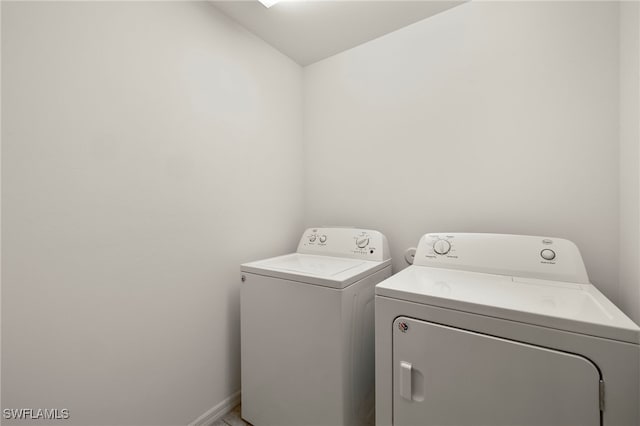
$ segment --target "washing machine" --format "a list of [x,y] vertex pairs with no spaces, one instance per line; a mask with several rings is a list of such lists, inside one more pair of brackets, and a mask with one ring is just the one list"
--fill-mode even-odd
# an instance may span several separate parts
[[316,425],[331,426],[372,424],[374,413],[374,286],[392,274],[387,239],[379,231],[349,228],[308,228],[302,235],[296,253],[242,264],[241,311],[241,385],[242,418],[255,426],[290,426]]
[[557,238],[489,234],[433,233],[421,237],[413,265],[376,286],[376,425],[535,426],[626,426],[639,425],[640,329],[590,282],[578,249],[572,242]]

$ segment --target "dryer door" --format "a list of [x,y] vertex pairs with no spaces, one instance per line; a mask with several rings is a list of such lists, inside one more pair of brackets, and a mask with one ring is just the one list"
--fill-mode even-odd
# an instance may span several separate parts
[[393,344],[393,380],[394,384],[393,407],[393,422],[395,426],[437,425],[474,426],[511,426],[515,425],[524,426],[595,426],[600,425],[599,391],[600,375],[596,366],[586,358],[562,352],[400,316],[394,321]]

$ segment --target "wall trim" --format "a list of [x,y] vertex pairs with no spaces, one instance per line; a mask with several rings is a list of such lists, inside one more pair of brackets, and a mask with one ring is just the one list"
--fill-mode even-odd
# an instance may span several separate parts
[[241,401],[241,391],[236,392],[208,410],[191,423],[189,423],[189,426],[210,426],[225,415],[233,410]]

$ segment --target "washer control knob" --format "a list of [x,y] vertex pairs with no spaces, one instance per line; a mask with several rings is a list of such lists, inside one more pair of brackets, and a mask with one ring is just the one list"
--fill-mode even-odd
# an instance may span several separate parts
[[327,236],[325,235],[323,235],[319,237],[320,244],[321,243],[325,243],[327,239]]
[[356,243],[357,247],[362,249],[366,247],[369,243],[369,238],[367,237],[360,237],[356,239]]
[[555,259],[556,255],[556,254],[553,250],[549,249],[543,249],[540,253],[541,257],[544,259],[549,261]]
[[315,234],[313,236],[312,234],[309,238],[309,242],[315,242],[317,237]]
[[433,248],[435,252],[436,253],[440,255],[444,255],[448,253],[449,252],[451,248],[451,244],[447,240],[443,239],[439,239],[434,243]]

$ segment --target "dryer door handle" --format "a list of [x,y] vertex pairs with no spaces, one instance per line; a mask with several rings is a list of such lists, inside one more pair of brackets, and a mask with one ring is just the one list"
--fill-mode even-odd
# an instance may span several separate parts
[[410,401],[412,400],[412,364],[405,361],[400,361],[400,373],[399,378],[400,396]]

